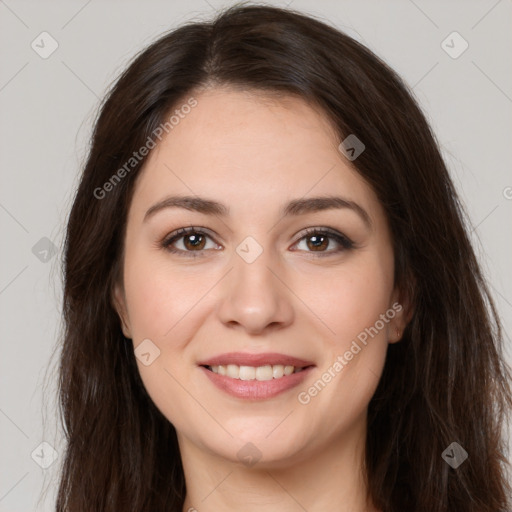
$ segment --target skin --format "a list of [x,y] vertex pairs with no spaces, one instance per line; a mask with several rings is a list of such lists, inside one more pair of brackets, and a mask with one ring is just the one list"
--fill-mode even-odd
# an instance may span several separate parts
[[[160,355],[147,367],[137,359],[140,375],[154,403],[177,430],[187,486],[187,495],[183,511],[258,510],[280,511],[377,511],[367,499],[363,467],[367,408],[383,369],[388,343],[398,342],[406,323],[405,307],[390,320],[307,405],[298,402],[298,393],[307,389],[350,348],[352,341],[402,298],[393,281],[394,258],[388,224],[383,210],[374,193],[337,148],[340,142],[323,114],[297,97],[275,99],[224,87],[205,90],[194,95],[198,103],[152,151],[138,179],[128,215],[122,283],[116,285],[114,297],[125,335],[137,346],[147,338],[160,349]],[[313,361],[315,367],[304,383],[269,400],[245,400],[227,395],[212,385],[198,364],[203,359],[233,351],[253,353],[277,352]],[[370,228],[356,212],[346,207],[281,218],[278,210],[291,199],[328,195],[342,196],[358,204],[371,218]],[[224,218],[177,208],[166,208],[143,220],[147,209],[170,195],[197,195],[221,202],[230,208],[230,215]],[[345,250],[332,237],[322,245],[323,257],[303,232],[307,227],[331,228],[350,238],[357,246]],[[198,250],[186,235],[173,243],[182,255],[172,254],[159,243],[176,230],[190,225],[208,231]],[[264,252],[250,264],[235,249],[248,235],[255,239]],[[243,465],[236,453],[250,441],[262,456],[254,466]]]

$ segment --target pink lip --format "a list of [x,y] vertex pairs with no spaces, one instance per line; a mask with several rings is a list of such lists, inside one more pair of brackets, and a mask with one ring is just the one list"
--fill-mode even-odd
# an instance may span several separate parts
[[299,372],[276,379],[265,381],[259,381],[255,380],[247,381],[240,380],[217,374],[203,366],[199,367],[216,387],[230,395],[238,398],[255,400],[262,399],[268,399],[299,385],[306,379],[310,372],[315,367],[311,366]]
[[[240,352],[233,352],[212,357],[199,363],[200,368],[216,387],[234,397],[246,399],[268,399],[297,386],[307,378],[314,366],[313,362],[278,353],[270,353],[252,354]],[[232,378],[215,373],[206,367],[223,365],[234,364],[240,366],[249,366],[256,367],[266,365],[274,365],[293,366],[297,368],[304,368],[302,371],[276,379],[265,381],[252,380],[246,381]]]
[[277,353],[270,353],[252,354],[240,352],[233,352],[215,356],[198,364],[201,366],[214,366],[232,364],[240,366],[249,366],[256,367],[266,365],[289,365],[303,368],[309,366],[314,366],[313,362]]

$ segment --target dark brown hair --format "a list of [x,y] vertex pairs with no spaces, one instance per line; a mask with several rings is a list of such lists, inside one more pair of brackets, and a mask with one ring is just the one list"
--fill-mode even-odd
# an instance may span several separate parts
[[[65,248],[63,309],[65,329],[60,365],[59,396],[67,447],[58,491],[57,512],[106,512],[181,511],[185,495],[185,483],[175,429],[153,404],[140,379],[131,342],[125,339],[112,300],[112,289],[121,275],[125,226],[135,181],[146,159],[142,160],[100,200],[94,195],[132,156],[179,103],[204,86],[227,85],[258,93],[296,95],[320,107],[337,131],[340,141],[354,133],[367,148],[352,164],[380,198],[389,222],[395,251],[395,281],[414,308],[401,342],[389,345],[384,371],[368,411],[366,466],[370,496],[375,506],[386,512],[505,512],[510,505],[504,430],[512,404],[509,367],[504,362],[502,328],[468,236],[468,222],[427,121],[400,77],[367,48],[329,25],[295,11],[265,6],[238,5],[222,11],[213,21],[189,23],[161,37],[138,55],[116,82],[103,103],[94,130],[90,151],[69,217]],[[455,470],[440,455],[453,442],[459,443],[470,456]]]

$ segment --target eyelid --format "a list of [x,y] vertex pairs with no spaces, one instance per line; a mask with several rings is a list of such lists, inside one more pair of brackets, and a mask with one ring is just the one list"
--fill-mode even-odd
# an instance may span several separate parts
[[301,241],[309,236],[315,235],[326,236],[336,242],[341,248],[327,251],[304,251],[316,257],[322,257],[340,253],[350,249],[356,248],[357,246],[347,235],[333,228],[326,226],[314,226],[306,228],[300,232],[296,241],[293,245],[297,244]]
[[[185,227],[179,228],[165,236],[159,245],[166,249],[170,250],[171,244],[184,237],[193,233],[204,235],[208,237],[215,242],[216,245],[219,245],[215,239],[215,237],[209,229],[193,226],[183,226]],[[178,250],[175,252],[199,253],[204,251],[187,251]]]
[[346,239],[347,241],[352,242],[349,237],[345,235],[341,232],[333,228],[326,226],[310,226],[312,227],[307,227],[300,231],[297,237],[296,243],[306,236],[319,233],[321,234],[330,235],[333,237],[340,237]]
[[[292,247],[296,245],[304,239],[315,234],[322,236],[326,236],[337,243],[341,248],[333,250],[323,251],[299,251],[308,253],[316,257],[322,257],[340,253],[353,248],[357,246],[350,238],[341,232],[333,228],[326,226],[311,226],[303,229],[298,235]],[[172,247],[173,243],[192,233],[206,236],[212,240],[216,245],[219,245],[209,229],[200,227],[191,226],[187,226],[178,229],[165,236],[159,245],[170,252],[178,255],[194,257],[203,256],[207,250],[203,249],[196,251],[186,251]]]

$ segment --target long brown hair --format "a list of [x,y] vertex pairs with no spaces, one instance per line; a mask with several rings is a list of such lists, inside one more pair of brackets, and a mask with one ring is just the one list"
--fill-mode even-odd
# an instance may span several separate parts
[[[386,512],[505,512],[510,507],[504,430],[512,404],[510,370],[504,361],[502,327],[467,234],[469,223],[427,121],[400,77],[364,46],[325,23],[295,11],[265,6],[238,5],[224,10],[213,21],[189,23],[163,36],[137,56],[116,82],[103,103],[95,125],[91,147],[70,214],[65,242],[63,311],[65,326],[60,364],[59,395],[67,447],[61,472],[57,503],[57,512],[181,511],[185,495],[185,483],[175,429],[153,404],[140,379],[131,342],[125,339],[112,300],[112,288],[120,277],[127,214],[138,173],[144,164],[144,157],[109,188],[107,194],[96,194],[133,155],[184,99],[206,85],[230,85],[248,90],[298,96],[319,106],[336,128],[340,141],[354,133],[367,147],[352,165],[375,191],[386,212],[393,239],[395,258],[395,281],[413,305],[413,315],[399,343],[389,345],[384,371],[377,389],[369,405],[366,462],[369,491],[375,506]],[[469,457],[455,470],[441,456],[454,441],[464,448]]]

